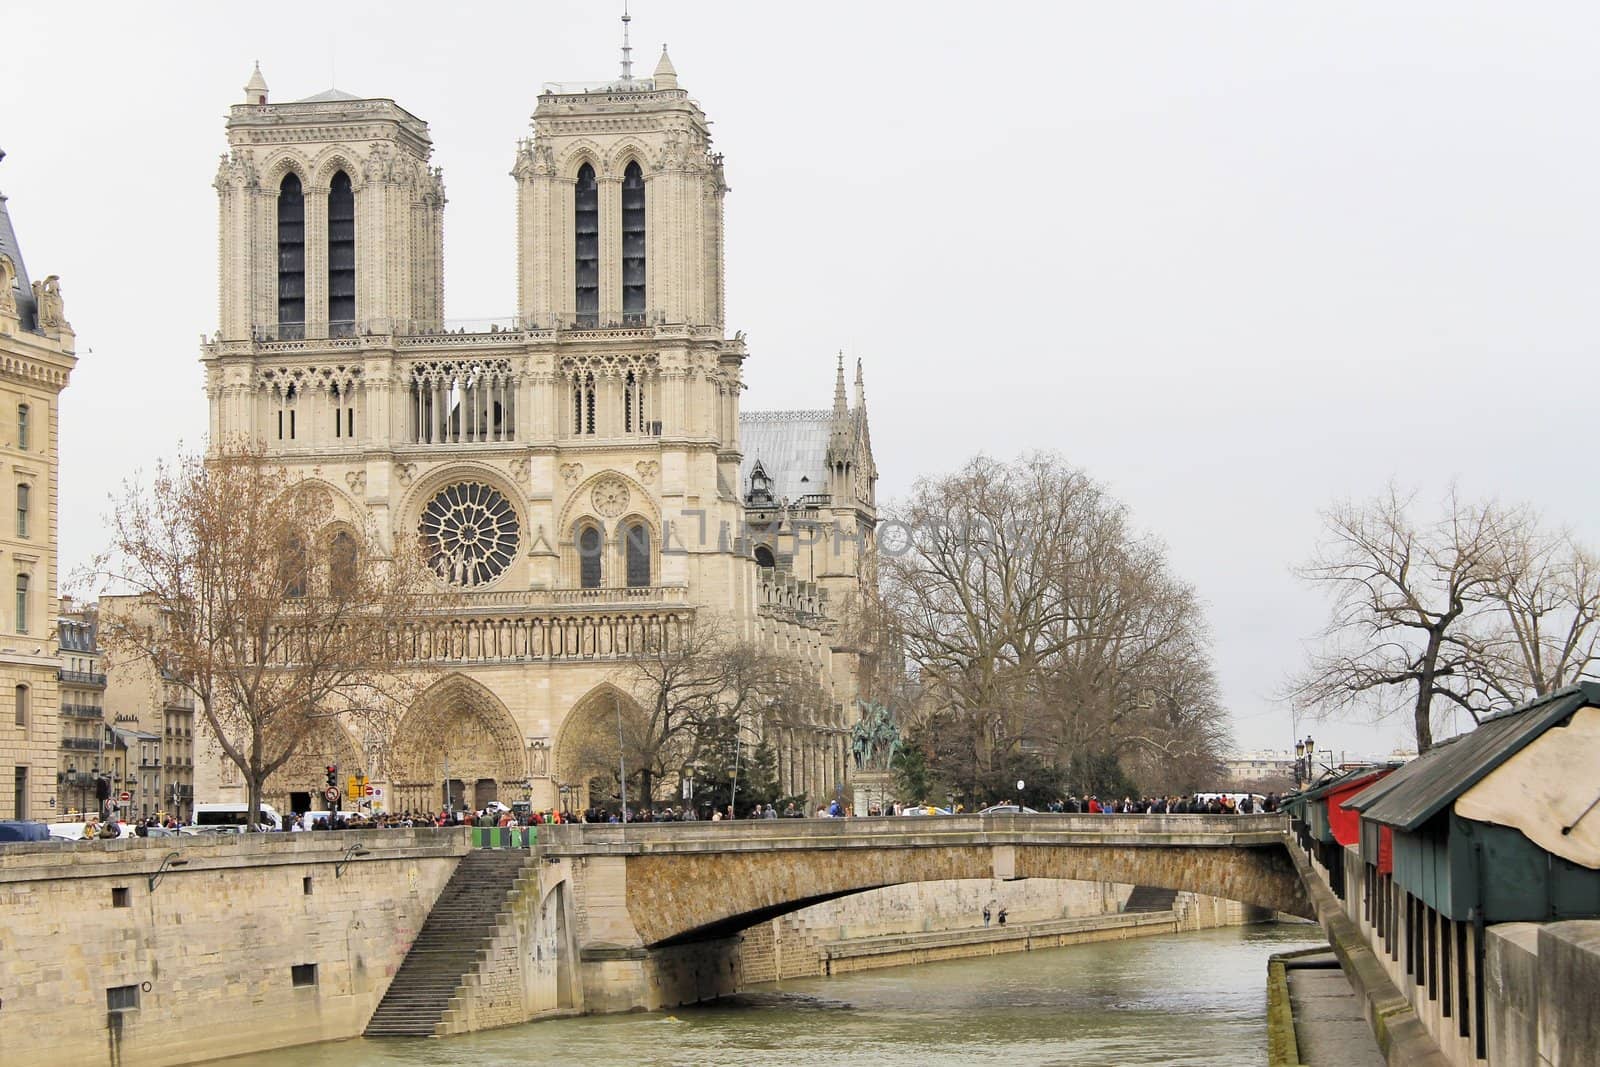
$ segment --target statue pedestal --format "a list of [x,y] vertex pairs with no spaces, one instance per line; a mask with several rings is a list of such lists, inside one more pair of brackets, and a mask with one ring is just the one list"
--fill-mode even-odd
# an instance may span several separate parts
[[852,806],[854,814],[858,816],[867,815],[872,805],[876,804],[882,813],[887,813],[889,806],[896,801],[895,774],[891,771],[869,770],[852,771],[850,779],[853,799]]

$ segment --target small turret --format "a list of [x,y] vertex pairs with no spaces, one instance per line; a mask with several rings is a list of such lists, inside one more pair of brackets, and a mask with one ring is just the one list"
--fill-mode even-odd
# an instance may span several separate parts
[[256,61],[252,74],[244,88],[246,104],[263,105],[268,102],[268,88],[259,66],[259,61]]
[[664,89],[678,89],[677,74],[667,52],[667,45],[663,44],[662,54],[653,72],[654,87],[659,90]]

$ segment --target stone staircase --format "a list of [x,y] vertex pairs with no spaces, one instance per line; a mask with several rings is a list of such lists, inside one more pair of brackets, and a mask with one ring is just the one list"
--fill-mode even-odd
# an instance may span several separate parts
[[521,849],[496,850],[480,849],[465,855],[434,905],[364,1032],[366,1037],[434,1036],[448,1005],[468,974],[474,974],[502,922],[502,912],[526,867],[532,863],[532,852]]
[[1135,886],[1123,908],[1123,912],[1149,912],[1172,911],[1179,891],[1148,886]]

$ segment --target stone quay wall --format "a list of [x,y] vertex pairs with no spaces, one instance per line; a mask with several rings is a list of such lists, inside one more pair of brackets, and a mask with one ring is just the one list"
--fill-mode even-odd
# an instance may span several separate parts
[[[334,832],[141,839],[75,844],[10,845],[0,852],[0,1063],[158,1067],[359,1035],[436,900],[469,845],[465,831],[421,829],[365,833]],[[354,845],[367,850],[339,866]]]
[[[818,904],[749,928],[743,934],[739,962],[745,984],[1049,947],[1085,942],[1271,921],[1272,912],[1197,893],[1177,893],[1172,910],[1150,913],[1121,913],[1134,887],[1118,883],[1051,880],[964,879],[886,887]],[[986,905],[1008,910],[1008,927],[984,927],[980,913]]]

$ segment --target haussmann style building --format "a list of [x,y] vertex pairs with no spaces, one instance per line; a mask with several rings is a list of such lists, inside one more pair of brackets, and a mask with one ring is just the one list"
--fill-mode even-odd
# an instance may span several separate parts
[[[590,780],[616,769],[586,766],[572,737],[637,711],[618,668],[639,642],[714,615],[737,634],[806,661],[830,695],[828,710],[799,717],[779,708],[765,728],[785,793],[832,798],[843,782],[863,656],[845,622],[865,579],[876,516],[874,467],[859,368],[849,397],[842,360],[833,367],[833,407],[812,411],[741,412],[746,339],[727,335],[724,318],[724,160],[712,147],[707,116],[683,88],[664,48],[651,78],[622,75],[604,84],[545,84],[513,159],[518,307],[502,321],[457,323],[444,316],[442,173],[430,164],[430,127],[394,101],[331,90],[294,102],[273,102],[258,66],[227,120],[228,149],[215,178],[220,210],[220,327],[203,349],[212,441],[261,441],[278,461],[324,485],[338,516],[370,522],[384,539],[423,535],[441,584],[462,606],[429,622],[425,645],[446,670],[384,738],[330,728],[269,782],[267,800],[285,811],[315,807],[326,763],[364,770],[387,810],[437,810],[447,795],[472,806],[527,797],[538,807],[587,805]],[[237,776],[196,742],[195,800],[243,798]]]

